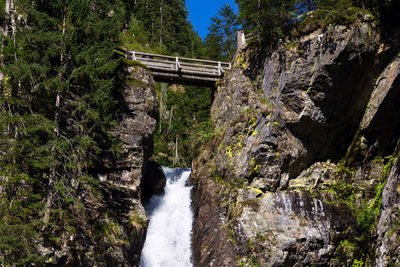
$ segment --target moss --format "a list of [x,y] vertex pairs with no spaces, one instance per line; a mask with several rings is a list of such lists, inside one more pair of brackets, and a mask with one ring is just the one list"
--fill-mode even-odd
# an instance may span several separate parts
[[354,196],[357,191],[354,185],[346,183],[336,180],[335,182],[329,185],[328,186],[327,192],[330,192],[334,194],[338,200],[345,201],[343,202],[350,201],[354,201]]
[[120,226],[110,221],[103,221],[99,223],[95,229],[96,229],[94,232],[95,237],[100,238],[104,238],[102,237],[112,240],[114,240],[115,236],[119,234],[120,234],[121,230]]
[[133,215],[131,219],[130,218],[130,222],[134,224],[135,226],[139,226],[142,227],[147,225],[147,221],[145,217],[144,219],[137,210],[135,210]]
[[396,163],[397,159],[395,156],[391,155],[386,157],[385,157],[383,161],[384,163],[384,167],[383,178],[385,179],[389,176],[392,166]]
[[126,85],[134,87],[138,86],[139,87],[143,87],[147,86],[146,83],[140,80],[132,78],[128,78],[130,79],[126,79],[125,82]]
[[347,206],[349,210],[354,216],[354,224],[350,225],[348,229],[341,233],[342,239],[338,245],[338,249],[345,258],[339,256],[338,260],[346,261],[350,259],[354,260],[353,266],[367,266],[370,258],[370,245],[373,239],[373,230],[376,226],[380,215],[382,203],[382,194],[387,176],[387,171],[382,171],[382,182],[375,186],[373,197],[369,196],[365,192],[366,189],[361,185],[342,181],[344,176],[348,178],[349,173],[354,174],[352,170],[344,165],[339,167],[336,179],[333,183],[324,185],[328,188],[320,191],[331,194],[333,198],[329,201],[325,200],[325,203],[335,206]]
[[299,23],[297,29],[301,31],[306,28],[312,28],[312,26],[319,28],[326,28],[331,25],[350,25],[355,23],[358,21],[363,21],[367,15],[372,21],[376,21],[376,19],[370,11],[363,9],[355,7],[340,8],[333,6],[329,8],[315,10],[308,15],[304,20]]
[[255,258],[251,258],[250,256],[240,256],[242,257],[238,257],[237,264],[238,262],[238,266],[243,267],[257,267],[261,266],[261,265],[257,263]]
[[[247,241],[244,245],[245,252],[243,256],[238,257],[238,266],[255,267],[262,266],[262,265],[259,261],[259,246],[266,241],[269,241],[269,238],[266,236],[261,234],[257,234],[256,236],[249,239]],[[263,250],[263,254],[268,251]],[[262,244],[261,247],[263,247]]]
[[365,262],[362,260],[355,259],[352,264],[352,267],[362,267],[367,266]]
[[[387,232],[387,235],[389,238],[394,234],[400,231],[400,221],[394,221]],[[396,214],[396,217],[400,217],[400,208],[398,207],[396,207],[394,211],[394,214]],[[397,240],[400,241],[400,235],[397,235]]]
[[[225,187],[225,191],[229,191],[238,189],[243,188],[244,188],[245,184],[245,180],[238,177],[227,179],[222,178],[221,176],[215,173],[211,175],[211,177],[213,180],[215,182],[220,185]],[[226,196],[222,196],[222,200],[224,197]]]
[[349,258],[353,256],[354,252],[357,250],[357,246],[353,243],[348,240],[345,240],[341,241],[338,247],[338,251],[339,250],[344,253],[345,256]]
[[349,176],[353,176],[354,175],[354,171],[345,160],[342,160],[338,165],[336,171],[336,172],[339,177],[346,178]]
[[286,47],[284,48],[291,49],[296,49],[302,44],[299,42],[291,42],[289,43],[288,43],[284,45]]
[[131,67],[137,66],[142,67],[147,69],[147,66],[138,61],[134,60],[131,60],[124,58],[123,57],[122,61],[124,64],[125,65]]
[[265,105],[267,110],[269,111],[273,109],[274,106],[273,105],[268,98],[267,98],[263,96],[264,97],[260,97],[260,99],[259,99],[261,103],[261,104]]
[[376,225],[378,221],[381,212],[382,200],[382,195],[385,184],[384,182],[376,186],[375,191],[375,197],[371,201],[362,203],[361,206],[356,209],[356,219],[358,227],[361,231],[369,233]]
[[245,108],[240,111],[242,114],[250,114],[254,115],[258,113],[257,112],[255,109],[249,108]]

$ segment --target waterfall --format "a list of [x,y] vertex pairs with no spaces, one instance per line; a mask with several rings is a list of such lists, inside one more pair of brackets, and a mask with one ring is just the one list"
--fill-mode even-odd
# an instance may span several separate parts
[[167,180],[165,188],[165,194],[161,196],[153,196],[145,207],[150,219],[147,235],[141,258],[141,267],[192,267],[191,256],[191,236],[193,216],[191,208],[191,186],[188,186],[188,180],[191,172],[190,169],[163,167]]

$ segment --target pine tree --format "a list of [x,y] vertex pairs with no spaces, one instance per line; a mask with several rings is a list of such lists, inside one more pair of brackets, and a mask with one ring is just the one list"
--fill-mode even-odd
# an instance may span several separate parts
[[233,8],[227,4],[226,4],[217,12],[216,16],[212,18],[212,23],[209,27],[209,33],[206,38],[206,45],[208,53],[211,59],[220,60],[230,60],[233,56],[236,50],[236,32],[238,29],[238,25],[237,16],[234,12]]
[[[1,109],[0,136],[0,200],[2,204],[0,208],[0,262],[5,265],[12,264],[20,265],[29,263],[42,264],[45,260],[37,251],[36,243],[38,236],[43,241],[50,242],[55,237],[46,236],[47,230],[63,232],[70,226],[79,228],[71,205],[79,204],[78,191],[97,182],[91,175],[92,168],[96,166],[99,156],[113,149],[113,140],[107,132],[114,125],[118,105],[114,96],[122,82],[121,67],[120,60],[113,55],[112,50],[119,45],[119,35],[128,21],[132,7],[129,1],[86,0],[82,1],[75,0],[59,1],[19,0],[14,3],[20,18],[17,22],[15,36],[3,36],[2,72],[5,76],[2,82],[0,103]],[[2,14],[2,20],[7,21],[7,14]]]
[[157,50],[162,53],[183,56],[190,56],[193,54],[201,54],[200,48],[194,53],[193,49],[195,48],[193,40],[199,39],[198,35],[193,31],[193,27],[188,20],[188,12],[186,8],[184,0],[138,0],[135,5],[134,12],[135,19],[141,22],[148,33],[149,39],[149,46]]
[[241,23],[242,23],[247,32],[255,32],[259,40],[260,39],[272,43],[276,40],[285,36],[294,18],[299,2],[295,0],[277,0],[279,1],[271,0],[236,0],[239,6]]

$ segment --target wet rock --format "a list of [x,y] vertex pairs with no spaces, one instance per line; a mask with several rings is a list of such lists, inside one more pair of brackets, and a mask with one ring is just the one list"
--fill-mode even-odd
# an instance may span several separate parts
[[161,166],[156,162],[151,160],[147,162],[145,171],[144,178],[141,185],[142,187],[142,197],[144,200],[148,200],[153,194],[159,195],[164,193],[164,188],[166,184],[166,178]]
[[225,224],[222,214],[221,202],[223,202],[220,192],[223,192],[215,181],[211,179],[205,179],[202,177],[208,177],[212,174],[208,167],[199,162],[195,162],[193,166],[197,174],[192,173],[192,178],[196,176],[195,185],[193,192],[192,200],[195,220],[193,224],[192,247],[193,245],[193,259],[195,266],[210,266],[233,267],[238,266],[236,258],[235,245],[232,241],[232,238],[229,234],[230,226]]

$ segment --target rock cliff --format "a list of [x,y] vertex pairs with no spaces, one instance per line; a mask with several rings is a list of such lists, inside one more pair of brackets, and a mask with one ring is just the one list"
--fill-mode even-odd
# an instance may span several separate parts
[[397,143],[400,136],[400,113],[395,106],[400,100],[398,52],[396,41],[385,39],[376,26],[367,19],[349,26],[332,26],[324,30],[316,30],[295,39],[279,43],[274,51],[265,56],[257,52],[253,43],[236,56],[234,67],[225,77],[215,94],[211,117],[215,120],[215,136],[193,164],[195,218],[193,239],[194,243],[194,258],[196,266],[351,266],[355,264],[374,264],[385,267],[390,263],[399,264],[398,155]]
[[[124,86],[120,92],[120,104],[124,106],[118,125],[110,132],[116,139],[120,146],[118,154],[105,155],[96,171],[100,181],[95,188],[80,188],[79,197],[84,206],[80,207],[73,207],[74,213],[78,214],[74,229],[53,229],[47,229],[53,236],[53,242],[46,241],[40,245],[41,254],[47,258],[49,265],[64,266],[138,266],[146,235],[148,220],[142,205],[142,186],[145,182],[147,164],[153,148],[152,141],[152,135],[156,126],[158,112],[153,79],[146,69],[139,66],[131,66]],[[151,176],[153,180],[159,180],[165,184],[165,178],[162,172],[157,177]],[[153,168],[158,167],[155,162],[151,164]]]

